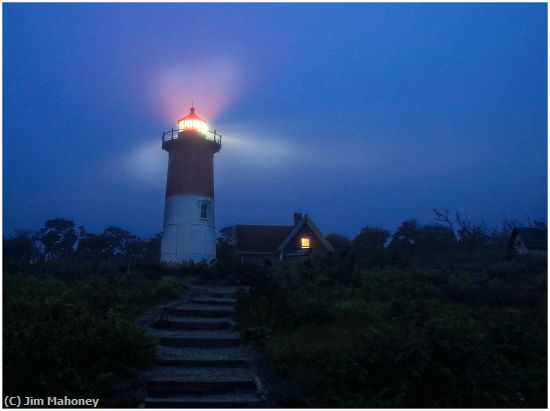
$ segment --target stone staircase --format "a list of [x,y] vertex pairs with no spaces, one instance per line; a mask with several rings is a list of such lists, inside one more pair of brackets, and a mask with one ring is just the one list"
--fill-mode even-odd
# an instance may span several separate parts
[[160,344],[156,360],[156,366],[145,372],[147,382],[147,394],[143,406],[149,408],[257,408],[265,406],[264,393],[260,380],[251,369],[251,357],[241,342],[240,336],[234,329],[233,313],[238,289],[234,287],[219,287],[193,286],[190,290],[191,299],[185,304],[166,307],[162,316],[149,331],[158,338]]

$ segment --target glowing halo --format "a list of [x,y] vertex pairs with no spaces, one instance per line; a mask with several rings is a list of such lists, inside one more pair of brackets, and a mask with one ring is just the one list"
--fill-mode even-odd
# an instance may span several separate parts
[[162,120],[172,124],[186,112],[192,103],[200,110],[201,115],[211,121],[223,112],[236,98],[243,90],[244,85],[243,70],[241,66],[234,58],[215,56],[206,58],[201,58],[191,61],[172,64],[161,68],[151,82],[151,99],[153,112]]

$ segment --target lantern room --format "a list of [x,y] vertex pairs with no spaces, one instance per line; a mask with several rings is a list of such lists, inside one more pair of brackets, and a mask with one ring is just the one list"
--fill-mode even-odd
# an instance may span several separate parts
[[205,120],[195,114],[195,108],[191,107],[189,114],[183,117],[178,120],[178,126],[179,132],[196,132],[206,136],[207,130],[207,124]]
[[186,143],[203,143],[215,151],[212,152],[218,152],[221,147],[221,140],[222,136],[215,130],[209,132],[207,122],[195,113],[195,108],[191,107],[189,114],[180,118],[177,122],[177,128],[162,133],[162,148],[169,152],[171,148]]

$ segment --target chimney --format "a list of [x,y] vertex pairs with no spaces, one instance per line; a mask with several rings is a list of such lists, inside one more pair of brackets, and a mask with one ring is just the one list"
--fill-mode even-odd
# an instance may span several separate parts
[[294,215],[294,225],[297,226],[302,220],[302,213],[295,212]]

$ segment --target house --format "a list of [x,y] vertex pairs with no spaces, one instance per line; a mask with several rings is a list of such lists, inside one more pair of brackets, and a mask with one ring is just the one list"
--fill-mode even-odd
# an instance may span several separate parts
[[235,226],[235,252],[242,262],[297,262],[325,256],[334,252],[334,249],[309,216],[305,214],[294,213],[294,225],[247,225],[239,224]]
[[508,244],[508,251],[512,254],[524,255],[528,254],[547,255],[547,228],[538,226],[540,227],[517,227],[513,228]]

